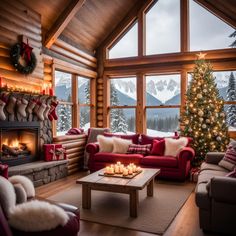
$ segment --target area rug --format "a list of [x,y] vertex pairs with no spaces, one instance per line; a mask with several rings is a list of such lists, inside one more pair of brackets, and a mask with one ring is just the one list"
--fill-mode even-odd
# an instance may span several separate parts
[[82,208],[82,189],[80,185],[76,185],[73,187],[50,197],[49,199],[58,202],[62,202],[74,205],[80,207],[81,211],[81,219],[83,220],[131,229],[162,235],[166,230],[190,195],[193,190],[195,185],[192,183],[179,183],[159,182],[155,182],[154,187],[154,197],[147,197],[146,192],[146,188],[140,191],[139,192],[139,197],[138,218],[131,218],[129,215],[129,196],[126,194],[122,194],[98,191],[92,191],[92,207],[88,210]]

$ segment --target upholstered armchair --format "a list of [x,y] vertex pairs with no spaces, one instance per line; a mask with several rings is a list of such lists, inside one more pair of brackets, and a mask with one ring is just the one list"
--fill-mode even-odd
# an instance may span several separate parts
[[[64,204],[56,204],[56,205],[46,202],[33,199],[32,196],[28,195],[35,191],[31,190],[28,190],[26,184],[17,182],[17,178],[12,180],[13,184],[5,178],[0,176],[0,235],[9,236],[29,236],[37,236],[41,235],[48,236],[63,236],[65,235],[76,236],[79,230],[79,210],[75,207],[70,205]],[[49,208],[49,213],[53,220],[48,220],[43,211],[45,208]],[[19,225],[18,219],[22,217],[27,215],[21,211],[19,211],[23,209],[23,211],[28,211],[28,217],[24,217],[24,222]],[[59,220],[55,212],[59,212],[62,213]],[[64,223],[56,223],[62,220],[62,215],[65,216]],[[30,219],[30,218],[38,216],[38,221]],[[30,214],[30,207],[32,207],[32,214]],[[45,225],[50,228],[45,230]],[[32,198],[26,202],[24,200],[30,198]],[[33,227],[32,222],[36,222]],[[22,215],[19,213],[22,212]],[[52,226],[49,224],[52,223]]]

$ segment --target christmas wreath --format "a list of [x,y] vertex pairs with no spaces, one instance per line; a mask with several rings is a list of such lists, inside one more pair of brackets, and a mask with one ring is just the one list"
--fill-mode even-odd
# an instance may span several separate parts
[[[32,51],[33,48],[28,45],[28,42],[27,44],[22,42],[21,44],[18,43],[14,45],[11,49],[10,53],[10,57],[13,65],[17,70],[18,71],[23,74],[29,74],[33,72],[36,66],[37,62],[36,56],[35,55]],[[20,60],[21,58],[25,61],[25,65],[21,64]]]

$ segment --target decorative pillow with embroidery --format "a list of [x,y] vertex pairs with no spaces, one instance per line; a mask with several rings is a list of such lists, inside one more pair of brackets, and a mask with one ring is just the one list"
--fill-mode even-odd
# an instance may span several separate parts
[[151,144],[144,145],[134,144],[130,144],[128,148],[128,149],[127,153],[130,154],[141,154],[146,155],[150,154]]

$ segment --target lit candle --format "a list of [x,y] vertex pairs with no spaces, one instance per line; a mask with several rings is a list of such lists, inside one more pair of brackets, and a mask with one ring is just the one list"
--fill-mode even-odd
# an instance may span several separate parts
[[124,165],[122,163],[120,166],[120,173],[122,174],[124,169]]
[[110,173],[110,167],[108,165],[105,170],[105,173],[108,174]]
[[114,174],[114,168],[112,167],[110,167],[110,174]]
[[127,168],[123,168],[123,176],[127,176],[128,174],[128,169]]
[[120,169],[118,165],[117,166],[116,164],[114,169],[116,174],[120,173],[119,172],[119,168]]
[[134,166],[133,164],[132,168],[133,172],[136,172],[136,168],[137,169],[135,164]]
[[121,165],[121,162],[117,162],[117,165]]
[[133,174],[133,170],[132,167],[128,167],[128,174],[131,175]]

